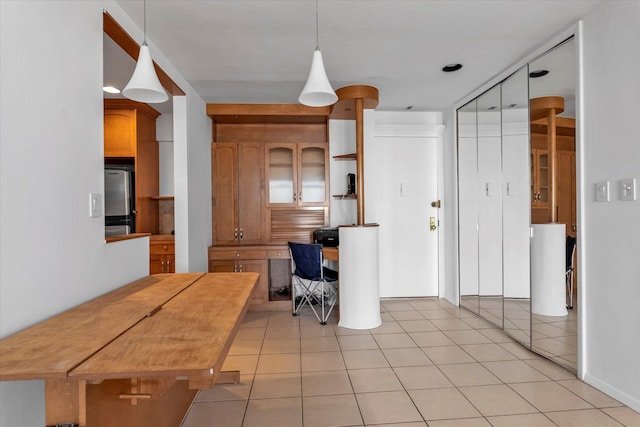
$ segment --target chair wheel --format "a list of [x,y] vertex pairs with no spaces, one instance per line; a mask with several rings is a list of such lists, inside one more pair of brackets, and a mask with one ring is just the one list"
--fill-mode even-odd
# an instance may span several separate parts
[[326,322],[320,322],[321,325],[325,325],[328,323]]
[[573,309],[573,306],[567,305],[567,309]]
[[293,316],[297,316],[300,314],[298,313],[293,312],[292,315]]

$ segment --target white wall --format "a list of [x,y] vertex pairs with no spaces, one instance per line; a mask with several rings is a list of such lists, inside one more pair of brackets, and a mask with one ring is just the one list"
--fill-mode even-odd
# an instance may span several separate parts
[[208,271],[208,256],[207,249],[212,243],[211,162],[211,121],[206,115],[206,106],[198,97],[174,97],[174,139],[175,215],[176,272]]
[[[129,33],[142,40],[141,32],[115,2],[107,1],[3,1],[0,6],[0,338],[5,336],[148,274],[148,238],[104,244],[104,217],[89,218],[89,192],[103,194],[102,15],[105,8]],[[210,137],[203,102],[158,50],[153,50],[154,58],[187,93],[186,136],[185,144],[194,147],[184,168],[199,168],[189,185],[193,200],[201,200],[205,210],[210,208],[210,175],[203,163],[208,163],[207,144]],[[44,389],[42,381],[0,382],[0,426],[44,425]],[[210,212],[191,214],[182,244],[191,247],[185,253],[192,258],[182,262],[189,268],[200,270],[206,267],[207,236],[210,228]],[[176,202],[186,203],[187,197],[176,194]]]
[[[104,217],[89,218],[89,192],[103,193],[103,119],[102,96],[102,6],[100,2],[4,1],[0,5],[0,110],[0,336],[6,336],[101,294],[148,274],[148,238],[108,244],[104,243]],[[0,382],[0,426],[44,425],[44,393],[42,381]]]
[[[635,178],[640,183],[640,138],[638,134],[638,120],[640,116],[640,81],[638,74],[640,59],[638,44],[640,37],[640,1],[604,2],[584,18],[579,48],[582,54],[582,95],[578,101],[578,108],[581,112],[582,125],[578,131],[582,144],[578,147],[579,193],[578,275],[582,323],[581,338],[581,361],[584,380],[592,384],[640,412],[640,264],[637,257],[640,252],[640,201],[620,201],[620,179]],[[595,182],[609,180],[612,190],[611,201],[607,203],[595,203]]]

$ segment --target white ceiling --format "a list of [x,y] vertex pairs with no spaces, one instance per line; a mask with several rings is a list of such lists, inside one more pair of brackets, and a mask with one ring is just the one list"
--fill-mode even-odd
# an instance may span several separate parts
[[[419,111],[444,110],[566,29],[604,0],[319,0],[319,46],[323,54],[326,70],[334,89],[351,84],[370,84],[380,90],[379,110],[403,110],[410,106]],[[207,103],[295,103],[307,77],[315,44],[315,0],[147,0],[147,38],[168,58]],[[105,41],[105,80],[121,80],[123,86],[133,70],[133,61],[125,55],[118,61],[118,48]],[[125,12],[142,28],[143,24],[143,0],[116,0]],[[442,67],[451,63],[460,63],[465,66],[456,73],[443,73]]]

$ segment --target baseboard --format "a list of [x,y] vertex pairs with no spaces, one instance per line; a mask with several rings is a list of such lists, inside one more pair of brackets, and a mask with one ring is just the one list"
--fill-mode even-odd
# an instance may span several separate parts
[[583,381],[615,399],[637,412],[640,412],[640,398],[632,396],[622,391],[599,379],[588,374],[585,374]]

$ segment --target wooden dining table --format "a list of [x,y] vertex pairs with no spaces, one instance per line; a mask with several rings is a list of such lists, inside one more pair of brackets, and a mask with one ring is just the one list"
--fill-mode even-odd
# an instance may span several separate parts
[[98,427],[122,426],[168,426],[179,425],[199,389],[212,387],[217,382],[239,381],[239,371],[223,372],[222,367],[229,349],[245,314],[259,277],[258,273],[185,273],[148,276],[71,309],[17,333],[0,340],[0,381],[45,380],[45,418],[47,425],[64,424]]

